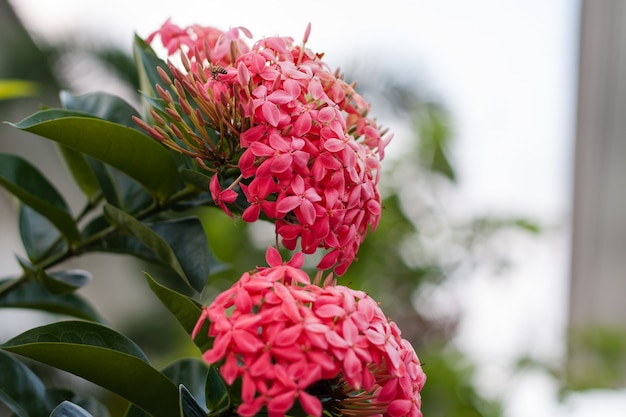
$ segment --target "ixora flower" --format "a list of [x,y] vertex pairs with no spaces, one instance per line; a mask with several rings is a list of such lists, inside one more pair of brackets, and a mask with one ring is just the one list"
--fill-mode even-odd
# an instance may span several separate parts
[[[239,27],[223,32],[211,27],[191,26],[183,29],[168,21],[146,40],[151,43],[158,36],[169,53],[168,70],[158,69],[164,84],[155,86],[161,100],[154,100],[155,105],[151,112],[154,124],[137,119],[137,123],[159,141],[191,158],[214,175],[211,190],[220,207],[230,214],[226,205],[242,192],[249,204],[241,216],[247,222],[256,221],[260,216],[275,222],[276,230],[286,248],[294,251],[299,243],[301,251],[309,255],[321,247],[327,250],[317,268],[334,270],[336,274],[342,275],[353,260],[367,232],[378,224],[381,212],[381,201],[378,188],[380,165],[386,145],[392,138],[368,116],[369,104],[355,91],[354,84],[346,83],[338,71],[332,72],[321,59],[324,54],[316,54],[305,47],[310,31],[308,26],[301,46],[288,37],[266,37],[248,47],[241,37],[251,37],[249,30]],[[223,195],[220,186],[227,183],[229,193]]]
[[193,334],[194,338],[206,319],[210,321],[209,336],[214,338],[213,346],[202,355],[209,364],[219,364],[221,375],[229,385],[241,380],[241,403],[236,411],[243,416],[254,416],[264,407],[269,416],[299,415],[293,410],[302,409],[306,415],[320,417],[324,411],[334,416],[350,416],[421,417],[421,391],[426,379],[418,358],[411,345],[403,339],[397,326],[386,317],[376,302],[365,293],[328,282],[323,286],[311,284],[309,276],[301,269],[304,257],[299,252],[288,262],[283,262],[277,250],[269,247],[266,257],[269,266],[244,275],[229,289],[217,296],[213,303],[204,309]]

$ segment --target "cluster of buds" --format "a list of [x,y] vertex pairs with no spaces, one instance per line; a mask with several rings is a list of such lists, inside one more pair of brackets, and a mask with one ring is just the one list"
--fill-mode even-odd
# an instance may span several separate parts
[[[308,26],[301,46],[287,37],[267,37],[248,47],[240,35],[251,36],[245,28],[234,28],[226,32],[199,26],[181,28],[168,21],[148,38],[149,43],[158,35],[172,58],[168,62],[169,71],[158,69],[164,84],[155,86],[162,101],[151,110],[154,125],[136,120],[146,131],[166,145],[196,160],[201,167],[212,173],[210,192],[216,204],[230,215],[229,207],[242,192],[249,204],[242,214],[244,221],[252,222],[261,217],[273,221],[285,248],[311,254],[319,248],[327,249],[317,268],[324,270],[333,268],[336,274],[342,275],[353,260],[367,232],[377,226],[381,212],[381,201],[378,186],[381,158],[391,137],[368,116],[369,105],[338,72],[331,72],[318,55],[305,47],[310,31]],[[172,59],[180,57],[178,66]]]
[[401,338],[400,330],[393,321],[388,320],[376,302],[363,292],[339,285],[311,283],[309,276],[302,271],[303,255],[299,252],[288,262],[283,262],[276,249],[269,247],[266,257],[269,266],[245,274],[229,289],[219,295],[210,306],[205,307],[194,332],[198,332],[205,320],[210,320],[209,336],[214,338],[213,347],[202,355],[209,364],[221,364],[220,373],[229,385],[239,378],[242,382],[242,402],[237,412],[244,417],[256,415],[264,406],[269,416],[285,416],[297,402],[307,415],[320,417],[324,411],[337,416],[422,417],[420,393],[426,379],[417,356],[409,342]]

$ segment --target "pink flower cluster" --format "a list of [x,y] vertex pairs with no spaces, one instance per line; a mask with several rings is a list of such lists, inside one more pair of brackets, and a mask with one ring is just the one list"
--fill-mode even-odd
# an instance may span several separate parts
[[335,415],[354,416],[422,417],[420,393],[426,379],[417,356],[409,343],[403,339],[395,323],[387,319],[377,303],[365,293],[342,286],[329,285],[321,286],[311,284],[308,275],[302,271],[303,255],[298,253],[285,264],[275,248],[269,248],[266,257],[270,266],[245,274],[228,290],[218,295],[212,304],[204,309],[193,335],[198,332],[205,320],[210,320],[209,336],[214,338],[214,346],[203,354],[204,359],[211,364],[221,363],[220,373],[230,386],[239,377],[242,381],[242,402],[237,411],[242,416],[253,416],[265,407],[270,417],[284,416],[297,402],[308,415],[320,417],[324,409]]
[[[303,45],[295,45],[292,38],[268,37],[258,41],[250,49],[240,38],[240,33],[251,36],[245,28],[234,28],[226,32],[199,26],[181,28],[167,21],[148,41],[159,35],[170,56],[179,50],[183,69],[169,61],[173,82],[163,70],[160,74],[170,89],[157,88],[168,108],[153,111],[156,126],[140,123],[147,131],[167,145],[195,158],[201,166],[214,173],[210,191],[217,205],[230,214],[229,206],[242,191],[249,204],[241,216],[246,222],[254,222],[261,216],[275,222],[276,230],[286,248],[295,250],[299,242],[302,253],[311,254],[321,247],[328,250],[317,267],[324,270],[334,267],[335,273],[342,275],[353,260],[367,232],[378,224],[381,212],[381,201],[378,188],[380,161],[384,155],[384,148],[391,138],[368,116],[369,104],[336,72],[331,72],[320,56],[304,47],[311,27],[307,27]],[[225,180],[228,175],[232,177],[224,191],[218,177]],[[207,128],[219,133],[219,138],[212,137]]]

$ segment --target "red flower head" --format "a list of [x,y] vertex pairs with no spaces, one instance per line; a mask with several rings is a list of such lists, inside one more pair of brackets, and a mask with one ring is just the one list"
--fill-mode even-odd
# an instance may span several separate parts
[[[256,42],[250,49],[240,38],[240,33],[252,37],[245,28],[234,28],[226,32],[196,25],[181,29],[168,21],[147,39],[151,41],[159,35],[170,56],[179,50],[183,69],[169,61],[170,75],[160,72],[167,89],[156,87],[165,106],[153,110],[155,126],[138,121],[150,134],[167,145],[193,158],[210,172],[231,175],[235,180],[228,190],[243,192],[250,205],[243,213],[243,220],[251,222],[262,216],[273,221],[285,247],[294,250],[298,244],[303,252],[309,254],[321,247],[329,250],[318,266],[321,270],[335,267],[335,273],[342,274],[353,260],[368,230],[376,228],[381,212],[381,201],[378,189],[379,164],[391,135],[386,136],[373,119],[367,117],[370,105],[341,76],[338,71],[332,72],[317,54],[285,37],[269,37]],[[221,207],[228,212],[225,205],[232,196],[218,195]],[[311,30],[307,26],[305,42]]]
[[386,417],[421,416],[420,392],[426,379],[417,356],[409,343],[403,339],[397,326],[386,317],[376,302],[365,293],[342,286],[321,286],[311,284],[309,278],[301,269],[303,258],[299,253],[290,262],[282,263],[276,249],[270,248],[267,255],[270,266],[245,274],[228,290],[220,294],[210,306],[204,308],[193,335],[198,332],[205,320],[210,320],[209,336],[214,338],[213,347],[202,356],[209,364],[220,364],[220,372],[229,386],[239,378],[242,386],[242,402],[237,411],[241,416],[254,416],[264,406],[270,416],[285,416],[297,402],[308,415],[320,417],[324,409],[333,415],[353,416],[378,415]]

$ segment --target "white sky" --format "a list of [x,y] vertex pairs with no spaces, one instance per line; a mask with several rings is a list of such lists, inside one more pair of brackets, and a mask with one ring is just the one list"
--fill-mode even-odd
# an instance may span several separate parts
[[256,37],[279,34],[300,38],[308,21],[313,27],[309,45],[313,50],[326,52],[325,60],[331,64],[341,63],[344,56],[363,52],[393,73],[413,74],[424,90],[444,102],[451,112],[457,140],[454,156],[460,175],[463,200],[469,210],[479,213],[519,214],[563,228],[540,242],[534,240],[515,244],[516,274],[502,281],[478,275],[468,278],[469,284],[457,289],[466,315],[458,343],[480,363],[485,388],[492,391],[497,386],[507,386],[508,417],[547,417],[601,415],[605,417],[622,416],[626,405],[626,393],[575,396],[563,404],[556,404],[556,383],[543,374],[530,373],[512,378],[506,368],[516,354],[532,353],[543,359],[559,359],[563,351],[562,336],[565,323],[569,242],[567,233],[570,197],[570,174],[573,145],[576,84],[578,0],[464,0],[304,1],[156,1],[12,0],[13,5],[31,29],[45,37],[88,32],[97,38],[112,38],[121,45],[130,45],[134,31],[144,37],[169,17],[181,25],[196,23],[221,27],[246,26]]

